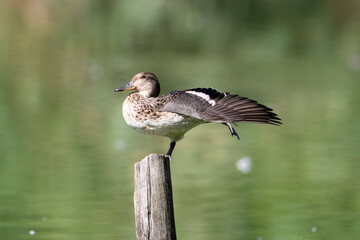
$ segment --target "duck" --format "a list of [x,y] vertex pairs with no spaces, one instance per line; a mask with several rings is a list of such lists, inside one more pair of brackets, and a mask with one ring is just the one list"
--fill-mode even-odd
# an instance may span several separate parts
[[114,90],[116,92],[135,90],[127,96],[123,102],[122,111],[125,122],[132,128],[144,134],[168,137],[170,140],[170,146],[165,156],[170,158],[177,142],[183,139],[186,132],[201,124],[210,123],[220,123],[228,127],[230,134],[240,140],[239,136],[232,125],[243,122],[258,123],[280,126],[282,124],[281,120],[275,112],[270,108],[251,99],[227,92],[221,92],[213,88],[195,88],[179,91],[176,90],[160,96],[160,85],[157,77],[152,72],[140,72],[133,77],[130,82],[123,86]]

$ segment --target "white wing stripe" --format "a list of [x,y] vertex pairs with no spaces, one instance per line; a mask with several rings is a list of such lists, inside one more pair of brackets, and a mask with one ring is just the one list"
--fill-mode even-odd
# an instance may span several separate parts
[[210,96],[206,94],[201,92],[191,91],[185,91],[185,93],[187,93],[191,94],[196,95],[204,99],[210,104],[213,106],[216,104],[215,100],[210,99]]

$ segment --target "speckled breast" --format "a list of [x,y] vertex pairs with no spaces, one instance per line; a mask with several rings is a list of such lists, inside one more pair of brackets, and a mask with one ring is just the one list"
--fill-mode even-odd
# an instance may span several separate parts
[[156,110],[155,106],[151,104],[151,101],[145,99],[137,94],[130,94],[125,100],[123,104],[123,116],[125,120],[128,125],[136,130],[145,134],[152,135],[166,136],[175,141],[180,140],[187,131],[200,124],[205,122],[199,119],[194,118],[187,116],[175,113],[169,112],[160,112]]

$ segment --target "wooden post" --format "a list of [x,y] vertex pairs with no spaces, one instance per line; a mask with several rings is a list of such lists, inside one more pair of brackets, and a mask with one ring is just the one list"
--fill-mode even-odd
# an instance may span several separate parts
[[175,222],[174,217],[173,202],[172,189],[169,158],[159,154],[151,154],[143,159],[143,160],[135,164],[135,183],[134,202],[135,208],[136,234],[137,240],[176,240]]

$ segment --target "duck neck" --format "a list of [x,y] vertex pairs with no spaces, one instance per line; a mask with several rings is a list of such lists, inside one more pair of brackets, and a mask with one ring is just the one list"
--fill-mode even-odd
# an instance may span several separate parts
[[155,86],[157,87],[147,89],[145,90],[139,91],[139,94],[147,98],[152,97],[157,97],[159,96],[160,88],[159,86]]

